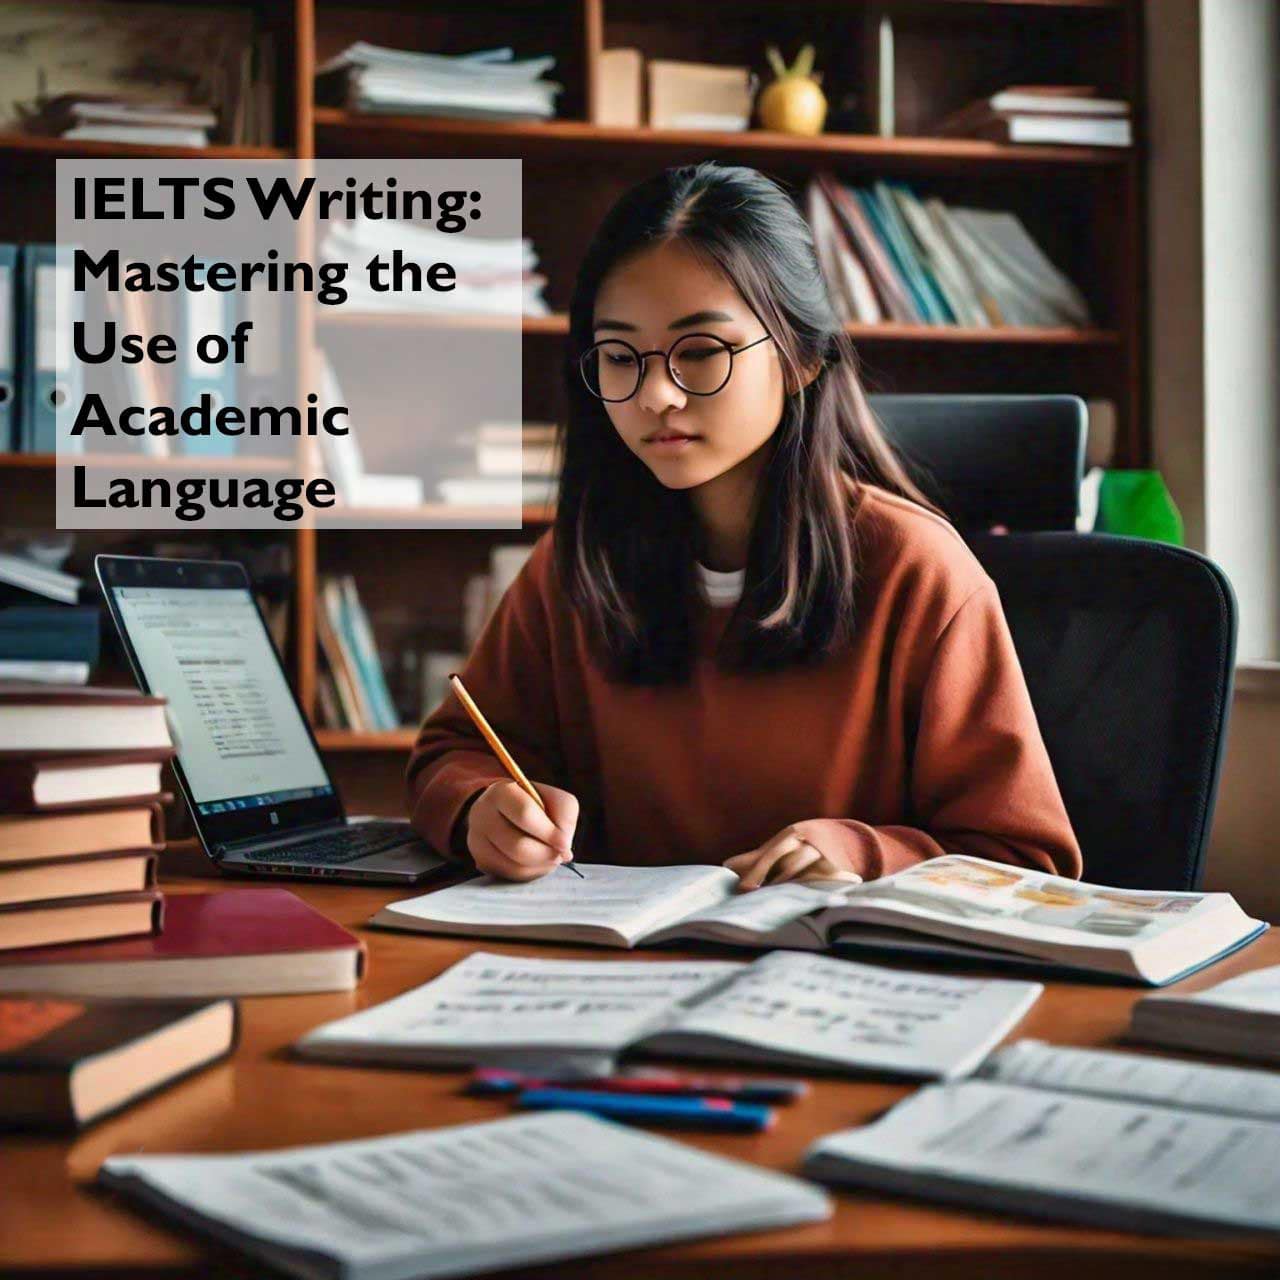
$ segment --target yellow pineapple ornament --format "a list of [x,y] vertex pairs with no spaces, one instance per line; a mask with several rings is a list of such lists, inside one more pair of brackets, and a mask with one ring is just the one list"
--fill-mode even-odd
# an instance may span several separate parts
[[761,93],[758,100],[758,114],[763,129],[811,137],[821,133],[827,110],[827,100],[820,86],[821,73],[813,74],[814,46],[807,43],[797,55],[794,65],[788,69],[775,45],[767,46],[766,55],[776,77]]

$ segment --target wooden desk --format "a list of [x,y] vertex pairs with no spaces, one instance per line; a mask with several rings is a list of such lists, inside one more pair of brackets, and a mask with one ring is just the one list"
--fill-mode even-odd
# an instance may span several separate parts
[[[264,1270],[154,1221],[88,1184],[105,1158],[113,1153],[238,1151],[350,1139],[507,1115],[506,1103],[459,1094],[460,1073],[329,1066],[293,1060],[287,1046],[316,1025],[387,999],[440,973],[475,948],[474,942],[362,929],[372,912],[404,891],[297,885],[300,896],[364,937],[371,953],[368,977],[355,993],[244,999],[242,1041],[234,1057],[69,1140],[10,1136],[0,1139],[0,1274],[144,1277],[262,1276]],[[1039,1280],[1116,1275],[1126,1280],[1280,1274],[1280,1245],[1172,1240],[1041,1224],[1013,1217],[961,1212],[861,1193],[837,1192],[835,1217],[824,1224],[616,1255],[518,1273],[543,1280],[681,1280],[728,1272],[735,1280],[909,1277]],[[907,1085],[819,1079],[809,1097],[784,1111],[773,1133],[684,1138],[708,1149],[794,1173],[808,1144],[822,1134],[868,1121],[910,1091]],[[1105,1044],[1119,1035],[1138,990],[1061,982],[1051,986],[1018,1030],[1021,1035],[1086,1045]],[[1280,960],[1280,932],[1274,932],[1185,985],[1190,990]],[[605,958],[643,964],[643,957],[605,951],[484,943],[498,952]],[[209,889],[209,880],[170,883],[166,889],[177,892]]]

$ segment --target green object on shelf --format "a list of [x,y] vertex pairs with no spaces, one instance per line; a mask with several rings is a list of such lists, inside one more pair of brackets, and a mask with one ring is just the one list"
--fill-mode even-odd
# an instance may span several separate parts
[[1096,531],[1144,538],[1184,546],[1184,529],[1181,515],[1160,473],[1154,470],[1106,470],[1101,483]]

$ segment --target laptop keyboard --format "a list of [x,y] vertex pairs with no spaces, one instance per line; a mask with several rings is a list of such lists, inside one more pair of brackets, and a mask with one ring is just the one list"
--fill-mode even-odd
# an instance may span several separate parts
[[348,827],[343,830],[276,848],[248,852],[245,856],[249,861],[320,864],[338,864],[347,862],[402,845],[415,837],[409,829],[399,824],[392,826],[376,822]]

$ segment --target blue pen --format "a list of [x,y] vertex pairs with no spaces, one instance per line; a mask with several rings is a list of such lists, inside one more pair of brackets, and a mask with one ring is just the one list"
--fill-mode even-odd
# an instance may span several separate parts
[[758,1132],[772,1127],[774,1116],[772,1109],[758,1104],[742,1103],[719,1099],[617,1094],[558,1088],[537,1088],[521,1092],[516,1105],[525,1109],[561,1109],[582,1111],[615,1120],[728,1132]]

